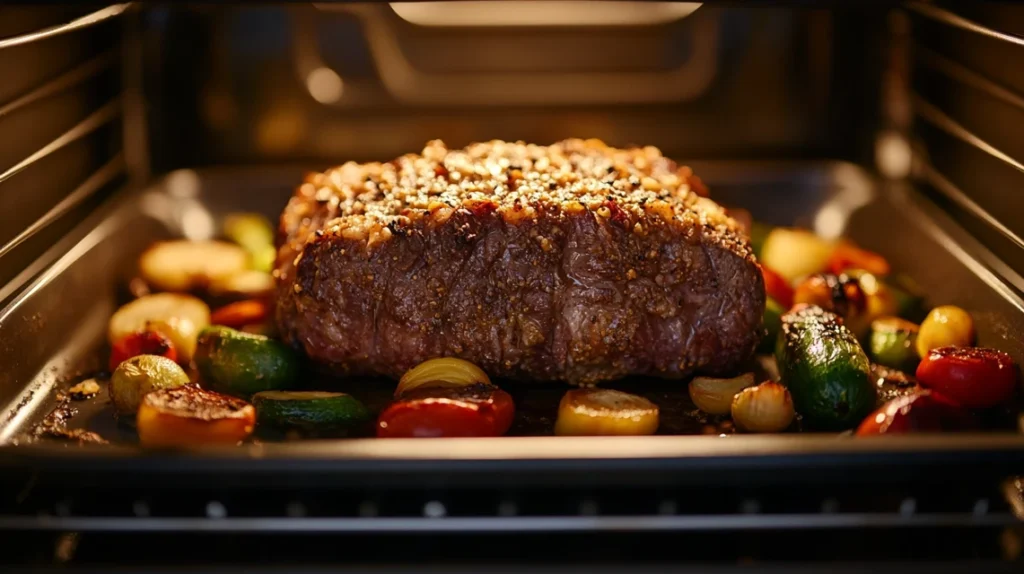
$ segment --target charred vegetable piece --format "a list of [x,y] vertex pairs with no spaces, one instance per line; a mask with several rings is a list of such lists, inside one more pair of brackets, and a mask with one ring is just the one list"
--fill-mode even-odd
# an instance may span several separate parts
[[454,358],[438,358],[425,361],[405,373],[401,378],[396,388],[394,397],[399,398],[409,392],[423,388],[454,387],[466,386],[476,384],[491,384],[489,377],[479,367],[465,360]]
[[822,238],[807,230],[786,228],[775,228],[768,235],[762,247],[761,263],[775,271],[791,283],[806,276],[824,271],[828,260],[835,247],[835,243]]
[[817,306],[798,306],[782,317],[782,328],[776,350],[776,358],[782,382],[789,388],[797,410],[809,427],[828,430],[842,430],[855,427],[874,406],[876,389],[871,379],[869,361],[853,334],[841,322],[839,317]]
[[871,357],[876,363],[899,370],[911,372],[915,369],[919,361],[916,349],[916,340],[918,333],[918,326],[902,319],[895,317],[885,317],[873,321],[871,325],[870,347]]
[[964,347],[942,347],[930,351],[921,361],[916,374],[920,384],[968,408],[990,408],[1009,401],[1018,389],[1018,371],[1016,365],[1009,355],[995,349]]
[[257,213],[237,213],[226,216],[224,223],[224,233],[229,239],[243,248],[249,253],[252,268],[269,273],[272,268],[276,252],[274,248],[274,229],[269,220]]
[[377,436],[384,438],[471,437],[491,437],[503,435],[510,428],[515,411],[512,398],[505,392],[490,384],[476,384],[468,386],[439,388],[425,388],[405,393],[402,398],[388,406],[379,416],[377,422]]
[[248,438],[255,427],[255,411],[253,406],[239,399],[201,389],[193,385],[170,389],[164,389],[146,395],[138,409],[136,421],[140,443],[145,447],[171,448],[210,445],[235,445]]
[[554,431],[556,435],[566,436],[571,435],[581,436],[602,435],[653,435],[659,426],[659,410],[657,405],[642,397],[611,389],[586,388],[568,391],[563,397],[560,403]]
[[130,334],[115,342],[112,347],[109,364],[109,368],[112,373],[126,359],[140,355],[155,355],[165,357],[173,361],[177,361],[177,353],[174,346],[169,337],[155,330],[146,330]]
[[761,341],[757,349],[757,353],[773,353],[781,326],[781,317],[787,310],[773,299],[769,297],[766,301],[765,311],[763,317],[763,322],[766,332],[765,336]]
[[124,360],[113,373],[109,385],[110,396],[116,412],[121,415],[135,414],[144,396],[156,390],[179,387],[190,383],[188,376],[180,366],[172,360],[162,356],[140,355]]
[[894,313],[900,317],[915,322],[922,322],[928,312],[924,306],[925,297],[921,288],[911,279],[904,275],[898,274],[887,278],[885,282],[892,296],[895,309]]
[[265,391],[254,394],[252,402],[256,410],[258,425],[284,429],[298,429],[314,431],[326,431],[349,430],[362,426],[371,420],[371,414],[362,403],[350,395],[344,393],[305,391],[294,392],[280,391]]
[[948,305],[934,308],[927,316],[920,326],[916,347],[920,357],[925,358],[932,349],[950,346],[968,347],[972,345],[975,335],[972,317],[967,312],[958,307]]
[[689,383],[689,394],[691,399],[700,410],[709,414],[720,415],[730,414],[734,396],[742,390],[753,385],[755,381],[753,373],[747,373],[737,377],[726,379],[703,377],[696,377]]
[[786,309],[792,306],[793,302],[794,293],[793,289],[786,280],[780,275],[762,264],[761,269],[765,285],[766,295],[776,301]]
[[268,303],[261,300],[246,300],[229,304],[214,311],[211,316],[211,324],[225,326],[232,328],[239,329],[248,325],[256,325],[265,322],[269,315]]
[[773,382],[766,382],[754,387],[746,388],[735,396],[731,404],[731,413],[733,421],[739,429],[749,432],[766,433],[781,432],[790,426],[795,417],[794,405],[789,390],[783,385]]
[[116,311],[110,320],[108,328],[108,341],[112,346],[124,338],[136,332],[151,330],[156,331],[166,336],[171,342],[177,354],[177,360],[186,363],[191,360],[199,331],[210,323],[210,309],[202,300],[189,295],[169,293],[159,293],[142,297],[126,304]]
[[80,401],[90,399],[97,395],[101,389],[95,379],[88,379],[71,387],[68,391],[68,395],[71,399]]
[[884,276],[890,274],[890,267],[885,258],[877,254],[860,248],[848,240],[842,240],[837,245],[829,258],[826,266],[829,272],[836,274],[840,274],[850,269],[861,269],[876,275]]
[[247,399],[257,392],[272,390],[287,390],[295,385],[299,371],[299,357],[291,348],[280,342],[261,335],[242,332],[222,326],[212,326],[203,330],[199,335],[195,361],[205,386],[217,392]]
[[867,309],[867,300],[858,280],[847,275],[817,274],[807,278],[798,285],[794,293],[793,302],[797,304],[811,304],[834,313],[847,320],[864,314]]
[[245,250],[238,246],[227,242],[213,241],[174,240],[157,243],[144,252],[139,262],[140,272],[147,283],[159,290],[177,292],[205,289],[210,285],[247,269],[249,264],[249,258]]
[[915,432],[934,432],[970,429],[977,423],[970,414],[942,397],[924,389],[913,394],[893,399],[865,418],[856,431],[856,436],[874,436],[888,434],[903,434]]

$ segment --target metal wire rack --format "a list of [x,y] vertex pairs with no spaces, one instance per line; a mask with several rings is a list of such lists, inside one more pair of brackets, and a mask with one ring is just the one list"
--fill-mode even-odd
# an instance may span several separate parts
[[[142,123],[126,121],[127,117],[142,113],[139,93],[128,95],[127,91],[137,88],[133,69],[134,51],[123,47],[124,39],[138,37],[112,28],[115,24],[110,22],[133,11],[131,2],[108,6],[50,26],[0,39],[0,57],[23,58],[26,52],[53,41],[59,36],[83,34],[86,29],[107,26],[101,32],[116,40],[113,48],[101,48],[98,52],[82,51],[82,60],[70,69],[55,71],[52,78],[28,89],[6,102],[0,103],[0,120],[31,113],[33,108],[78,89],[82,90],[83,96],[72,103],[85,108],[92,92],[90,82],[97,82],[104,74],[119,79],[118,93],[102,102],[83,117],[51,140],[8,167],[0,169],[0,184],[13,180],[20,174],[76,143],[96,134],[103,128],[115,128],[119,120],[125,128],[110,154],[105,157],[91,147],[87,152],[92,171],[76,186],[66,193],[48,189],[47,197],[57,193],[61,198],[39,217],[29,221],[0,247],[0,257],[5,257],[45,230],[66,219],[60,227],[65,229],[77,222],[68,215],[91,200],[98,200],[127,174],[128,167],[127,154],[134,158],[144,151],[144,144],[136,133]],[[16,271],[17,262],[4,262],[5,275],[9,279]],[[128,154],[124,151],[128,140],[132,140],[132,152]],[[30,183],[21,192],[33,193]],[[27,260],[34,259],[38,253],[28,253]]]
[[[1024,96],[1005,84],[1006,79],[996,80],[959,59],[963,56],[954,49],[943,52],[929,43],[950,45],[950,34],[954,43],[969,41],[988,43],[992,54],[999,54],[1008,59],[1019,58],[1024,47],[1024,38],[998,30],[950,10],[930,3],[914,1],[905,4],[907,12],[920,27],[931,27],[939,31],[915,38],[911,51],[916,75],[936,78],[946,90],[916,80],[908,95],[914,116],[928,132],[914,134],[919,147],[913,155],[918,165],[917,175],[925,185],[971,220],[961,222],[984,240],[993,251],[1019,272],[1024,264],[1024,230],[1015,216],[1020,206],[1018,196],[1014,191],[1024,170],[1024,162],[1009,149],[1019,149],[1003,122],[1012,122],[1011,118],[997,119],[997,114],[982,111],[996,103],[1011,113],[1024,113]],[[999,178],[1001,190],[988,189],[993,178]],[[984,183],[973,175],[986,177]],[[971,171],[984,166],[983,172]],[[998,136],[1002,143],[992,141]]]

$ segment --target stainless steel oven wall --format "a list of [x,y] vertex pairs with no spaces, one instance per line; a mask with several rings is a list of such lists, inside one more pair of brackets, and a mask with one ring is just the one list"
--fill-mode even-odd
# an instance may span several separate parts
[[[0,8],[0,196],[0,285],[6,285],[102,201],[123,179],[122,130],[123,122],[121,22],[122,7],[27,5]],[[0,299],[6,298],[11,290],[0,289]]]
[[[685,4],[638,3],[623,12],[601,13],[601,3],[576,3],[576,12],[545,11],[536,4],[494,2],[484,12],[458,14],[383,3],[367,4],[153,7],[145,13],[147,82],[153,161],[155,170],[226,163],[384,159],[420,149],[428,139],[440,138],[453,145],[495,138],[548,142],[569,136],[598,137],[615,144],[653,144],[676,156],[690,158],[765,157],[823,157],[869,160],[878,113],[878,81],[887,11],[877,6],[753,6],[742,3],[710,3],[683,17]],[[562,22],[554,26],[536,26],[532,19]]]
[[1024,128],[1024,5],[1008,2],[912,2],[905,4],[905,28],[908,41],[910,105],[914,113],[911,128],[916,176],[922,188],[1017,273],[1024,273]]

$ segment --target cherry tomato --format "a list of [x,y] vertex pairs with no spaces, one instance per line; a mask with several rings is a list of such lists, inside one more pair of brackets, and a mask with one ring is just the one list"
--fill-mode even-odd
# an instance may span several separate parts
[[109,370],[113,372],[125,360],[138,355],[156,355],[165,357],[177,362],[177,351],[169,338],[159,332],[148,330],[131,333],[115,342],[112,347],[109,365]]
[[876,275],[882,276],[890,274],[890,267],[887,261],[880,255],[860,248],[848,241],[841,241],[829,258],[826,266],[829,272],[837,275],[848,269],[860,269]]
[[267,302],[259,300],[246,300],[232,303],[218,309],[211,314],[210,322],[214,325],[221,325],[237,329],[250,325],[261,323],[267,319],[269,313]]
[[903,434],[915,432],[936,432],[971,428],[975,423],[969,412],[962,409],[945,397],[928,390],[925,390],[890,400],[862,421],[856,432],[856,436],[872,436],[888,434]]
[[761,269],[764,279],[766,294],[780,304],[783,308],[788,310],[792,306],[794,292],[792,288],[785,279],[778,273],[761,264]]
[[1015,363],[1007,354],[997,350],[984,348],[947,346],[931,350],[923,359],[917,368],[916,375],[921,385],[932,389],[968,408],[989,408],[1010,400],[1015,393],[1018,381],[1018,373]]
[[384,438],[459,437],[486,437],[503,435],[511,425],[514,414],[514,405],[510,395],[492,385],[480,384],[461,387],[436,387],[413,391],[405,394],[402,399],[393,403],[380,414],[377,424],[377,436]]

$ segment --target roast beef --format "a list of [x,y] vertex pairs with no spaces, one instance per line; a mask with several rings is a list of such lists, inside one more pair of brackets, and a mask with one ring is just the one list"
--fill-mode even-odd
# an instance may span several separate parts
[[762,334],[761,320],[766,300],[763,281],[747,238],[687,167],[680,167],[653,148],[613,149],[596,140],[568,140],[549,146],[494,141],[449,151],[441,141],[429,142],[421,154],[409,154],[388,163],[348,164],[308,176],[282,213],[278,240],[276,318],[281,336],[328,370],[339,374],[400,376],[404,371],[431,357],[452,356],[472,361],[494,378],[591,384],[637,374],[678,380],[695,373],[729,375],[751,356]]

